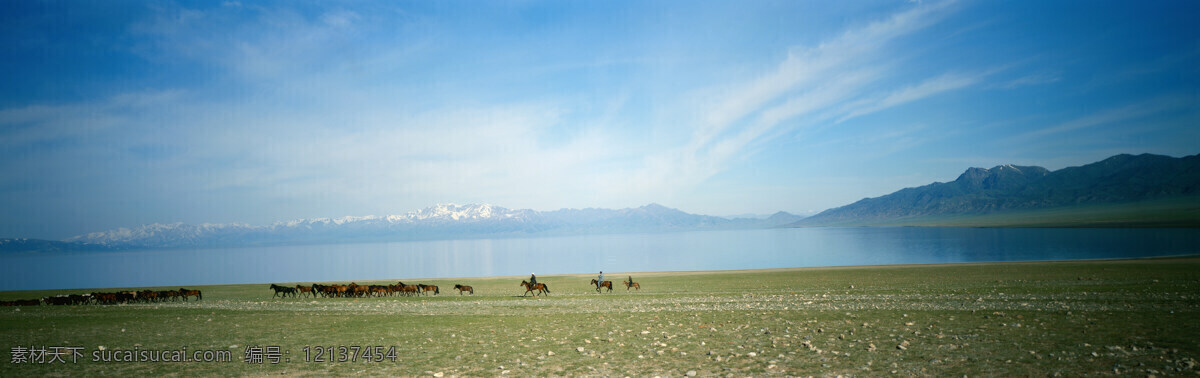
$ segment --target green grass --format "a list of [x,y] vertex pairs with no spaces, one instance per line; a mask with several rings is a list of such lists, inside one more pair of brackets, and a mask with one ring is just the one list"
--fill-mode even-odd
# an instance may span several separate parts
[[[200,302],[98,306],[0,307],[0,338],[9,350],[15,346],[83,346],[86,361],[100,345],[108,349],[221,349],[231,351],[235,362],[24,364],[0,363],[2,376],[74,374],[150,375],[249,374],[344,375],[363,373],[382,375],[681,375],[692,369],[701,375],[984,375],[1023,376],[1052,374],[1197,375],[1200,339],[1200,258],[1108,261],[1009,263],[788,269],[753,271],[634,273],[644,290],[598,294],[586,283],[592,276],[568,275],[538,277],[554,291],[547,297],[520,297],[519,277],[422,280],[444,288],[436,298],[273,299],[266,284],[199,287],[206,297]],[[302,347],[320,345],[397,346],[396,362],[304,363]],[[248,346],[280,345],[292,362],[275,365],[242,363],[243,351]],[[0,299],[30,298],[72,291],[0,292]],[[450,289],[456,282],[475,286],[477,294],[462,296]]]

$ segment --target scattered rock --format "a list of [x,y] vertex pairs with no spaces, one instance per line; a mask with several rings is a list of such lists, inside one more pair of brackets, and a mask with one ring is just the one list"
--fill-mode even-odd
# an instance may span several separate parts
[[695,377],[697,374],[698,373],[694,370],[690,370],[686,372],[686,376],[691,377]]

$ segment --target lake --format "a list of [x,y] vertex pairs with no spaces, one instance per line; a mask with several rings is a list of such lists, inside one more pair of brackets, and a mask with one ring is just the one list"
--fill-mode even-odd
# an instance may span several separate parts
[[0,290],[12,290],[162,286],[174,287],[213,284],[371,280],[376,279],[464,277],[579,273],[750,269],[792,267],[1128,258],[1200,254],[1200,229],[935,228],[885,227],[881,228],[805,228],[705,231],[665,233],[585,235],[521,238],[396,242],[388,243],[103,252],[8,253],[0,256]]

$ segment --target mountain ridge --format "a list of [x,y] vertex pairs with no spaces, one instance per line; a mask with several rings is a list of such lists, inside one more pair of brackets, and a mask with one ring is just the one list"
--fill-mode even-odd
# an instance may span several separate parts
[[335,218],[304,218],[256,226],[241,223],[215,224],[156,223],[88,233],[57,241],[30,239],[0,239],[0,251],[42,251],[195,248],[400,241],[603,233],[648,232],[777,227],[793,222],[800,217],[782,211],[767,219],[732,219],[688,213],[655,203],[636,208],[614,209],[587,208],[538,211],[527,209],[511,209],[489,204],[441,204],[396,215],[347,216]]
[[1149,154],[1134,155],[1120,154],[1094,163],[1052,171],[1034,166],[999,165],[990,169],[968,168],[953,181],[933,183],[918,187],[905,188],[883,196],[863,199],[848,205],[830,209],[796,222],[792,226],[865,225],[894,224],[901,221],[941,216],[982,215],[1014,211],[1048,209],[1074,206],[1127,203],[1177,197],[1190,197],[1200,195],[1200,154],[1178,158]]

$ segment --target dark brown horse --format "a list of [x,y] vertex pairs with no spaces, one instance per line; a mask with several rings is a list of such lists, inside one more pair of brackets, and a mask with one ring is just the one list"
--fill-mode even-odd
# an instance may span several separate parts
[[200,290],[188,290],[180,287],[179,292],[184,301],[187,301],[189,296],[195,296],[198,300],[202,300],[202,295]]
[[460,291],[460,295],[462,295],[464,291],[465,292],[470,292],[473,296],[473,287],[464,285],[456,284],[453,288]]
[[175,301],[180,298],[180,292],[173,290],[165,290],[161,291],[158,291],[160,301],[168,300]]
[[274,291],[273,298],[276,296],[285,297],[289,294],[294,297],[296,296],[296,289],[293,287],[279,286],[281,285],[271,284],[270,287]]
[[640,284],[637,282],[623,281],[623,283],[627,286],[627,290],[631,289],[629,288],[633,288],[640,292]]
[[387,285],[370,285],[368,286],[371,295],[378,297],[386,296],[390,291]]
[[146,302],[157,302],[160,296],[159,292],[147,290],[145,290],[137,293],[139,294],[133,298],[142,298],[139,300]]
[[353,287],[351,295],[355,297],[364,297],[369,296],[370,291],[369,290],[369,286],[355,285]]
[[523,280],[519,285],[524,287],[526,290],[522,297],[526,296],[528,293],[533,292],[537,295],[541,295],[542,292],[548,294],[550,292],[547,285],[543,283],[539,283],[532,285],[526,281]]
[[599,284],[599,286],[595,285],[597,284],[597,280],[596,279],[592,279],[591,281],[591,285],[595,286],[597,292],[601,292],[601,288],[607,288],[609,293],[610,292],[612,291],[612,282],[610,281],[604,281]]
[[331,286],[314,283],[311,287],[312,287],[314,293],[314,297],[318,293],[325,297],[331,297],[336,294],[336,290]]
[[418,285],[411,285],[405,284],[401,281],[398,281],[397,284],[400,288],[399,290],[400,294],[406,296],[419,294],[420,289]]

